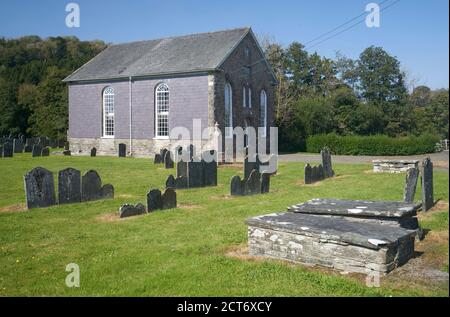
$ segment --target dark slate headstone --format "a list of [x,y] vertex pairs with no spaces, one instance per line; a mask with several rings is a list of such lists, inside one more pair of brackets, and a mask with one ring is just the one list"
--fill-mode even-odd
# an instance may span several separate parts
[[270,180],[271,174],[269,173],[262,173],[261,176],[261,188],[260,190],[261,194],[268,193],[269,193],[270,189]]
[[310,164],[306,164],[304,172],[304,183],[307,184],[312,184],[313,182],[313,170]]
[[32,150],[32,157],[38,157],[42,155],[42,146],[39,144],[34,144]]
[[101,179],[99,175],[96,171],[92,170],[91,170],[86,173],[86,174],[82,176],[82,201],[89,201],[102,199],[102,188]]
[[249,178],[247,180],[246,178],[245,187],[245,195],[249,195],[260,194],[261,188],[261,181],[260,174],[258,170],[253,170],[250,174]]
[[203,179],[204,177],[203,184],[205,186],[217,186],[217,163],[215,157],[216,153],[213,149],[211,152],[210,150],[208,155],[214,157],[214,159],[212,162],[208,162],[204,160],[202,160],[203,166]]
[[238,177],[237,175],[232,177],[230,185],[230,192],[231,196],[239,196],[244,194],[244,187],[242,182],[239,176]]
[[247,179],[250,175],[250,173],[254,170],[258,170],[259,172],[259,159],[257,154],[256,154],[252,156],[246,156],[244,160],[244,178]]
[[175,188],[178,189],[187,189],[188,187],[188,181],[187,177],[186,177],[180,176],[182,177],[177,177],[175,181]]
[[334,172],[332,168],[331,154],[329,149],[327,148],[325,148],[321,150],[322,163],[324,171],[324,178],[329,178],[334,176]]
[[143,204],[139,203],[138,204],[134,206],[135,205],[126,204],[121,206],[119,210],[119,214],[120,218],[124,218],[134,216],[141,215],[146,213],[145,207]]
[[113,199],[114,197],[114,189],[113,185],[109,184],[104,184],[101,189],[101,193],[102,199]]
[[187,179],[188,175],[188,162],[180,161],[177,164],[177,178],[179,177],[183,177]]
[[174,157],[175,162],[179,163],[182,159],[183,150],[182,146],[178,145],[180,146],[175,147],[174,151],[175,155],[175,159]]
[[176,188],[176,180],[173,175],[169,175],[166,181],[166,188]]
[[188,149],[189,157],[189,161],[192,161],[195,155],[195,146],[192,144],[190,144]]
[[63,139],[59,139],[58,142],[58,148],[64,148],[65,144],[65,141]]
[[33,148],[33,145],[29,144],[26,144],[24,147],[24,152],[27,153],[31,153]]
[[325,176],[324,174],[325,174],[323,166],[320,163],[317,168],[317,172],[318,174],[317,176],[319,181],[320,181],[324,180]]
[[162,159],[161,154],[155,154],[154,159],[154,164],[160,164],[162,163]]
[[433,173],[433,164],[430,158],[426,158],[422,163],[422,174],[421,178],[422,186],[422,207],[423,211],[427,211],[432,208],[434,204]]
[[53,174],[49,171],[41,167],[37,167],[29,172],[24,177],[26,200],[26,204],[28,209],[43,207],[47,207],[56,204],[55,193]]
[[97,150],[95,147],[91,149],[90,156],[92,157],[96,157]]
[[59,171],[58,176],[58,204],[78,203],[81,202],[81,175],[80,171],[72,168],[68,168],[63,170]]
[[163,210],[176,208],[177,206],[176,192],[175,191],[173,188],[167,188],[164,193],[161,197],[162,203],[162,208]]
[[14,139],[13,144],[14,149],[14,153],[22,153],[23,151],[24,144],[23,143],[21,139]]
[[166,152],[167,154],[168,150],[165,148],[164,148],[160,150],[160,154],[162,159],[162,163],[166,162],[165,161]]
[[417,168],[410,168],[409,170],[408,168],[406,175],[406,179],[404,191],[404,196],[403,198],[405,203],[413,203],[414,201],[415,194],[419,176],[419,169]]
[[56,139],[52,138],[50,138],[49,141],[49,146],[52,148],[57,148],[57,144],[58,146]]
[[118,156],[121,157],[126,157],[126,144],[122,143],[120,143],[119,146]]
[[203,180],[204,182],[203,173],[203,164],[201,161],[199,162],[190,161],[192,162],[188,162],[188,186],[189,188],[193,188],[204,187],[204,185]]
[[170,169],[174,168],[174,162],[172,158],[172,154],[171,151],[167,151],[165,154],[164,161],[165,167],[166,169]]
[[50,154],[50,148],[47,146],[43,148],[41,154],[41,156],[46,157],[48,157]]
[[161,209],[162,207],[162,198],[161,191],[158,189],[154,189],[147,193],[147,208],[148,212],[150,212]]
[[69,150],[64,150],[63,153],[64,156],[71,156],[71,151]]
[[70,143],[67,141],[65,141],[64,144],[64,150],[70,150]]
[[0,144],[0,158],[3,157],[3,146],[4,145]]
[[312,179],[313,183],[318,181],[318,168],[317,166],[313,166],[312,169]]
[[4,158],[9,157],[13,157],[13,144],[9,142],[7,142],[3,144],[3,156]]

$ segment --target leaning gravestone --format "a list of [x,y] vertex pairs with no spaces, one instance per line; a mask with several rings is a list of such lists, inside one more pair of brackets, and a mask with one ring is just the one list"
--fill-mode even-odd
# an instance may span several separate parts
[[41,156],[46,157],[48,157],[50,153],[50,148],[47,146],[43,148],[41,154]]
[[161,154],[155,154],[154,159],[154,164],[160,164],[162,163],[162,159]]
[[42,155],[42,146],[39,144],[34,144],[32,150],[32,157],[38,157]]
[[139,215],[144,214],[146,213],[145,206],[140,203],[138,203],[138,204],[134,206],[129,204],[122,205],[119,210],[119,216],[120,218],[124,218]]
[[72,168],[68,168],[63,170],[59,171],[58,176],[58,204],[78,203],[81,202],[81,175],[80,171]]
[[121,157],[126,157],[126,144],[122,143],[120,143],[119,146],[118,156]]
[[240,196],[244,194],[244,187],[240,178],[238,175],[232,177],[230,187],[230,194],[233,196]]
[[23,151],[24,144],[23,143],[21,139],[14,139],[13,144],[14,149],[14,153],[22,153]]
[[13,147],[12,143],[8,142],[7,142],[3,144],[3,157],[13,157]]
[[174,189],[172,188],[167,188],[161,198],[162,202],[162,210],[175,208],[177,207],[176,193]]
[[92,170],[91,170],[86,173],[86,174],[82,176],[82,192],[81,190],[82,196],[82,201],[88,201],[97,200],[102,198],[102,192],[101,179],[99,175],[96,171]]
[[313,170],[310,164],[306,164],[304,172],[304,183],[307,184],[312,184],[313,182]]
[[170,169],[174,168],[174,162],[172,158],[172,154],[171,151],[167,151],[165,154],[164,161],[165,167],[166,169]]
[[250,174],[249,178],[246,180],[245,185],[245,195],[250,195],[259,194],[261,189],[261,183],[260,174],[258,170],[253,170]]
[[91,149],[90,156],[92,157],[96,157],[97,150],[95,147]]
[[423,211],[427,211],[432,208],[434,204],[433,181],[433,164],[430,158],[426,158],[422,163],[422,174],[421,178],[422,182],[422,200],[423,208],[422,206]]
[[269,193],[270,189],[270,173],[264,173],[264,171],[261,175],[261,191],[260,189],[261,194],[268,193]]
[[161,209],[162,207],[162,198],[161,191],[158,189],[153,189],[155,190],[151,190],[147,195],[147,208],[148,212],[150,212]]
[[332,168],[332,164],[330,150],[327,148],[325,148],[321,150],[322,163],[324,171],[324,178],[329,178],[334,176],[334,172]]
[[169,175],[166,181],[166,188],[176,188],[176,180],[173,175]]
[[404,195],[403,199],[405,203],[413,203],[414,201],[415,194],[419,176],[419,169],[417,168],[409,168],[406,174],[406,181],[404,191]]
[[55,195],[55,190],[54,185],[53,174],[49,171],[43,168],[38,167],[28,172],[24,177],[26,200],[26,204],[28,209],[46,207],[56,204]]

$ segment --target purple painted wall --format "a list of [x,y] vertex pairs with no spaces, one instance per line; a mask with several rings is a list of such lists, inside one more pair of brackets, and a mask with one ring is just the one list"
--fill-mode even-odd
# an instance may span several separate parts
[[[183,126],[192,132],[192,119],[201,119],[202,128],[206,128],[208,123],[208,75],[201,75],[186,77],[134,80],[132,84],[132,103],[133,107],[132,114],[132,139],[152,139],[155,133],[154,120],[155,87],[160,83],[165,83],[169,86],[170,96],[169,129],[178,126]],[[113,81],[107,83],[69,84],[69,129],[68,134],[70,138],[102,138],[102,95],[104,88],[110,86],[115,89],[115,139],[129,139],[129,81]]]

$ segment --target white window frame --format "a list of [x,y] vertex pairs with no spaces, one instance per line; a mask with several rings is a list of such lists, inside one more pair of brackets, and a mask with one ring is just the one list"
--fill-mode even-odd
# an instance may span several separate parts
[[[265,90],[261,90],[260,97],[260,120],[263,119],[262,126],[264,128],[262,137],[266,137],[267,135],[267,94]],[[264,118],[262,118],[261,112],[262,114],[262,109],[264,109]]]
[[248,107],[251,108],[252,108],[252,91],[250,86],[248,86]]
[[[161,83],[159,84],[158,84],[155,90],[155,138],[158,139],[169,139],[169,124],[170,102],[170,90],[169,86],[165,83]],[[159,101],[158,94],[162,93],[167,94],[167,111],[159,111]],[[159,120],[161,116],[165,116],[167,121],[167,135],[161,135],[160,132],[159,124]],[[167,90],[160,90],[164,88]]]
[[[102,98],[102,138],[114,138],[115,136],[115,93],[114,88],[110,87],[106,87],[103,91]],[[112,119],[112,134],[108,134],[107,131],[107,123],[108,125],[107,119]],[[112,112],[106,112],[107,108],[107,102],[109,102],[110,109],[112,106]]]
[[[233,93],[231,85],[227,83],[226,82],[224,91],[225,107],[225,113],[227,112],[227,108],[229,105],[229,119],[228,124],[226,121],[225,124],[225,137],[228,138],[232,138],[233,136]],[[227,102],[227,92],[228,94],[228,105]],[[231,128],[229,129],[226,128]]]

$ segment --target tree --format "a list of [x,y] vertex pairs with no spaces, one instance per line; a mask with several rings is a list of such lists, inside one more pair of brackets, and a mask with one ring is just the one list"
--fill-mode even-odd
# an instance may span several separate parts
[[419,86],[413,89],[413,91],[409,98],[410,101],[413,106],[418,107],[422,107],[426,106],[429,102],[431,97],[431,90],[429,87],[425,86]]

